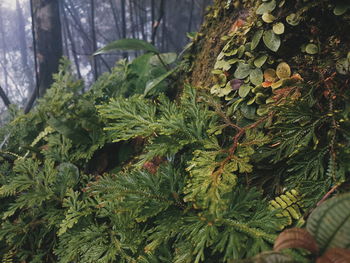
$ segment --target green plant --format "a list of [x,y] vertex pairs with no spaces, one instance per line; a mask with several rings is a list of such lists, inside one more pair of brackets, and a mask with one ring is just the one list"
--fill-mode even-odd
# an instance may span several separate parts
[[303,249],[309,252],[307,256],[318,263],[335,262],[348,262],[350,259],[350,243],[349,238],[350,234],[349,227],[350,222],[349,218],[350,194],[344,194],[328,200],[315,209],[310,216],[307,221],[306,229],[297,228],[293,228],[285,230],[280,234],[275,241],[273,253],[267,253],[259,255],[256,259],[252,259],[251,262],[260,262],[260,257],[265,262],[300,262],[287,253],[282,253],[289,249]]
[[[0,251],[4,254],[13,251],[12,259],[30,262],[165,262],[188,263],[234,262],[260,255],[249,262],[312,262],[314,256],[300,252],[261,252],[269,250],[281,230],[292,225],[302,226],[311,211],[330,195],[348,192],[350,165],[350,123],[348,59],[349,38],[345,38],[350,24],[347,12],[335,17],[333,11],[339,5],[326,1],[217,1],[202,28],[220,24],[221,16],[234,19],[232,27],[220,40],[223,48],[209,70],[213,73],[210,85],[183,84],[174,91],[163,79],[173,73],[166,68],[172,66],[175,57],[171,54],[161,54],[147,43],[133,40],[124,40],[111,44],[105,51],[134,48],[148,52],[132,61],[121,60],[112,71],[103,75],[88,92],[82,94],[83,84],[71,75],[68,62],[63,61],[55,83],[33,111],[26,116],[19,112],[1,133],[9,138],[1,143],[0,188]],[[334,232],[334,228],[324,229],[323,219],[329,219],[322,207],[328,206],[327,202],[315,210],[308,219],[307,228],[314,229],[323,251],[329,245],[321,238]],[[204,33],[198,33],[188,47],[185,65],[172,68],[182,75],[191,75],[186,70],[197,68],[191,60],[204,41],[216,39],[210,31],[207,40]],[[328,207],[335,213],[334,227],[347,227],[347,213],[337,204]],[[323,24],[322,16],[340,27],[330,29]],[[336,246],[344,248],[349,241],[343,237]],[[339,205],[347,205],[348,195],[343,195]],[[236,19],[234,6],[243,8]],[[315,34],[317,28],[324,29],[322,34]],[[245,7],[255,12],[245,12]]]

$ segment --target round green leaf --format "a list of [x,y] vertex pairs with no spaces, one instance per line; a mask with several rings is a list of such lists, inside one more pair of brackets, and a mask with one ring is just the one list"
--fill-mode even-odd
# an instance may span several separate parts
[[281,44],[281,40],[279,36],[274,33],[273,30],[269,30],[264,33],[263,38],[264,43],[266,46],[266,47],[275,52],[278,50]]
[[254,35],[252,39],[251,46],[251,50],[254,50],[258,45],[261,39],[264,32],[261,28],[260,30],[257,30]]
[[257,68],[261,68],[265,63],[268,57],[265,55],[263,55],[254,60],[254,64]]
[[285,29],[285,27],[283,23],[281,22],[279,22],[273,25],[273,32],[278,35],[280,35],[284,33]]
[[317,54],[319,51],[318,46],[312,43],[308,43],[310,44],[307,44],[305,49],[306,53],[313,55],[313,54]]
[[279,79],[285,79],[290,77],[291,75],[291,69],[289,65],[285,62],[281,62],[281,64],[280,62],[276,69],[276,75],[277,75]]
[[275,21],[276,19],[276,17],[269,13],[264,13],[262,16],[262,20],[266,23],[271,23]]
[[256,11],[256,14],[262,15],[262,14],[271,12],[275,9],[276,5],[276,1],[274,0],[269,1],[271,2],[265,2],[260,5]]
[[248,64],[243,63],[239,63],[237,68],[234,74],[234,77],[238,79],[243,79],[245,78],[250,74],[251,70],[251,66]]
[[263,81],[263,71],[262,73],[261,69],[257,68],[253,70],[252,70],[250,74],[250,82],[255,85],[260,85]]
[[241,85],[238,92],[239,96],[243,98],[247,96],[249,93],[252,87],[251,86],[247,84],[242,84],[244,85]]

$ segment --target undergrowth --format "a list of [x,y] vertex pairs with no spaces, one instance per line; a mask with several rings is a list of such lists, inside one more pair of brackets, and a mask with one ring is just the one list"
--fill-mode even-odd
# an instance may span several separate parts
[[[232,262],[253,257],[271,248],[279,232],[294,226],[303,227],[309,214],[330,195],[349,192],[350,147],[349,66],[348,39],[341,33],[349,29],[349,13],[338,11],[342,6],[324,1],[229,1],[209,13],[206,23],[226,15],[235,14],[234,7],[242,9],[228,35],[222,39],[226,44],[217,59],[212,75],[213,87],[195,87],[185,83],[179,96],[172,80],[188,71],[195,62],[192,52],[198,39],[194,39],[182,61],[171,71],[167,71],[173,60],[165,67],[151,51],[130,62],[120,61],[111,72],[101,76],[89,91],[82,93],[84,85],[71,74],[69,62],[63,60],[58,74],[54,76],[55,82],[31,112],[25,115],[20,110],[12,109],[12,120],[0,130],[3,140],[0,151],[0,251],[4,262],[140,262],[149,263]],[[322,30],[324,23],[319,14],[329,17],[336,24],[345,24],[338,31],[307,35],[304,30]],[[300,251],[289,251],[277,257],[290,260],[290,254],[299,262],[312,262],[314,256]],[[296,54],[288,52],[290,45],[300,45],[300,50]],[[328,39],[327,44],[319,39]]]

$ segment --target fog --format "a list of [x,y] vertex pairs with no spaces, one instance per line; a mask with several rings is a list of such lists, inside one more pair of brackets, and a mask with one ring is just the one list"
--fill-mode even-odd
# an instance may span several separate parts
[[[71,60],[77,78],[83,78],[87,89],[95,79],[94,70],[99,75],[110,70],[117,61],[126,55],[119,53],[98,57],[94,65],[91,55],[95,50],[115,40],[123,38],[137,38],[153,43],[163,52],[180,52],[188,41],[187,32],[197,31],[201,23],[205,9],[211,2],[210,0],[102,0],[95,1],[78,0],[60,0],[59,5],[63,54]],[[35,67],[32,23],[31,2],[41,0],[0,0],[0,86],[12,104],[19,108],[23,107],[36,85],[36,72]],[[2,121],[7,110],[2,99],[0,102],[0,121]],[[140,53],[129,52],[126,58],[131,59]]]

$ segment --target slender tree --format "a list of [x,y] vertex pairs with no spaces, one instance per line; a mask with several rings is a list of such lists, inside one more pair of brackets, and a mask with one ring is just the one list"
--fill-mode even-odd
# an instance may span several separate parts
[[[90,0],[91,22],[91,30],[92,48],[92,53],[96,51],[97,49],[96,35],[95,24],[95,2],[94,0]],[[95,56],[92,57],[93,61],[92,65],[93,65],[92,71],[93,69],[94,79],[97,80],[99,74],[98,69],[98,64],[97,57]]]
[[159,13],[158,18],[154,23],[152,27],[152,31],[151,42],[152,44],[156,44],[155,43],[157,32],[158,29],[162,19],[164,17],[165,9],[165,2],[164,0],[160,0]]
[[82,78],[79,61],[78,54],[77,56],[76,44],[75,40],[72,35],[70,26],[69,21],[67,17],[66,11],[63,4],[61,6],[61,13],[63,17],[64,25],[67,33],[68,41],[69,41],[72,54],[76,68],[79,79],[81,79]]
[[46,89],[49,88],[53,81],[52,74],[58,72],[59,61],[62,56],[62,47],[61,26],[59,10],[59,0],[33,0],[33,12],[35,24],[35,40],[37,44],[37,53],[39,73],[39,96],[44,95]]
[[10,107],[9,106],[11,103],[5,92],[1,86],[0,87],[0,96],[2,99],[6,107]]
[[32,92],[35,88],[34,78],[33,71],[30,67],[28,60],[27,42],[25,28],[26,25],[25,20],[21,6],[19,0],[16,0],[16,6],[17,20],[18,22],[17,27],[19,47],[20,49],[22,67],[23,67],[26,78],[29,83],[29,92]]
[[3,16],[2,6],[0,4],[0,29],[2,50],[3,64],[3,70],[5,85],[5,89],[9,88],[8,87],[8,76],[7,65],[8,61],[6,51],[7,53],[6,35],[5,36]]

